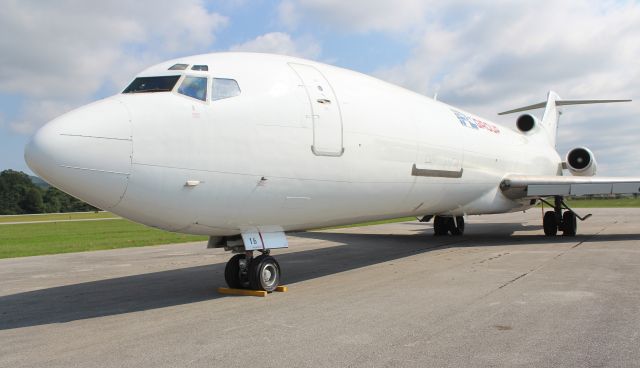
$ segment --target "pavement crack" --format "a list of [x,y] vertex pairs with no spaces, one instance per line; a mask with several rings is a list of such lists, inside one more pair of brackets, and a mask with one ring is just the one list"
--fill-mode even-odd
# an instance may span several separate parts
[[565,251],[561,252],[548,261],[544,262],[537,267],[526,272],[510,280],[503,284],[493,291],[484,296],[489,295],[495,291],[502,289],[512,284],[518,280],[524,277],[533,272],[541,269],[551,262],[564,255],[571,250],[576,248],[581,245],[586,241],[589,240],[603,232],[606,228],[606,227],[593,234],[589,236],[578,242]]
[[529,270],[531,271],[526,272],[507,282],[498,287],[498,289],[501,289],[524,277],[534,270]]

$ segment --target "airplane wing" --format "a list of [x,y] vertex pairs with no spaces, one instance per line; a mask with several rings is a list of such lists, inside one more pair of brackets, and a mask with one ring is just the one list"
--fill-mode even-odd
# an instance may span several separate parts
[[620,194],[640,194],[640,177],[604,177],[554,176],[507,175],[500,184],[500,188],[505,196],[512,199],[530,198],[550,196],[570,196],[593,195]]

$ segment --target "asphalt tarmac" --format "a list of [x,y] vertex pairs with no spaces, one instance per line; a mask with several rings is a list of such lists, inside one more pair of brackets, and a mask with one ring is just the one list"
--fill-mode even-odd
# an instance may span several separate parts
[[228,254],[221,250],[206,250],[204,242],[0,260],[0,367],[397,367],[477,367],[502,366],[551,367],[638,367],[640,363],[640,209],[598,209],[578,211],[594,215],[578,225],[578,237],[543,237],[540,211],[468,218],[464,237],[433,237],[431,225],[412,222],[292,234],[288,250],[273,252],[283,269],[283,284],[289,285],[289,292],[269,294],[266,298],[218,295],[216,288],[224,285],[223,273]]

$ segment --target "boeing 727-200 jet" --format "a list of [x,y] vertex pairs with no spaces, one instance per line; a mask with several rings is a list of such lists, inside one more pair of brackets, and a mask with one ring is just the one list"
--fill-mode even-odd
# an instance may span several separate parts
[[138,74],[122,92],[65,114],[41,127],[24,150],[28,167],[52,185],[97,207],[150,226],[176,232],[209,235],[208,247],[221,247],[235,254],[226,265],[225,278],[230,287],[273,291],[280,283],[280,267],[269,251],[288,246],[286,232],[381,219],[414,216],[433,223],[435,235],[462,235],[465,216],[527,210],[542,200],[553,208],[543,216],[544,235],[576,235],[577,215],[563,202],[566,196],[640,192],[640,178],[597,177],[595,155],[584,146],[570,150],[563,160],[556,150],[556,133],[560,106],[624,100],[562,100],[552,91],[545,102],[505,112],[512,113],[545,108],[541,120],[526,112],[517,118],[516,129],[506,128],[471,113],[374,78],[352,71],[294,57],[247,53],[216,53],[175,59],[155,65]]

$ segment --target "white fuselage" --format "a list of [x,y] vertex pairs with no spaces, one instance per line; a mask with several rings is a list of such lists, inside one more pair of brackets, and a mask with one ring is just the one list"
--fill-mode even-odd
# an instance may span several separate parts
[[[356,72],[296,58],[259,54],[227,53],[196,56],[159,64],[143,72],[140,76],[189,75],[236,79],[242,92],[237,96],[215,101],[200,101],[174,92],[120,94],[73,111],[47,124],[36,134],[26,153],[30,168],[57,187],[92,204],[138,222],[172,231],[211,235],[233,235],[252,227],[297,230],[402,216],[484,214],[527,209],[529,202],[512,201],[502,195],[498,185],[506,174],[556,175],[561,161],[553,146],[415,93]],[[167,71],[176,62],[208,65],[209,71]],[[454,111],[472,121],[463,122]]]

